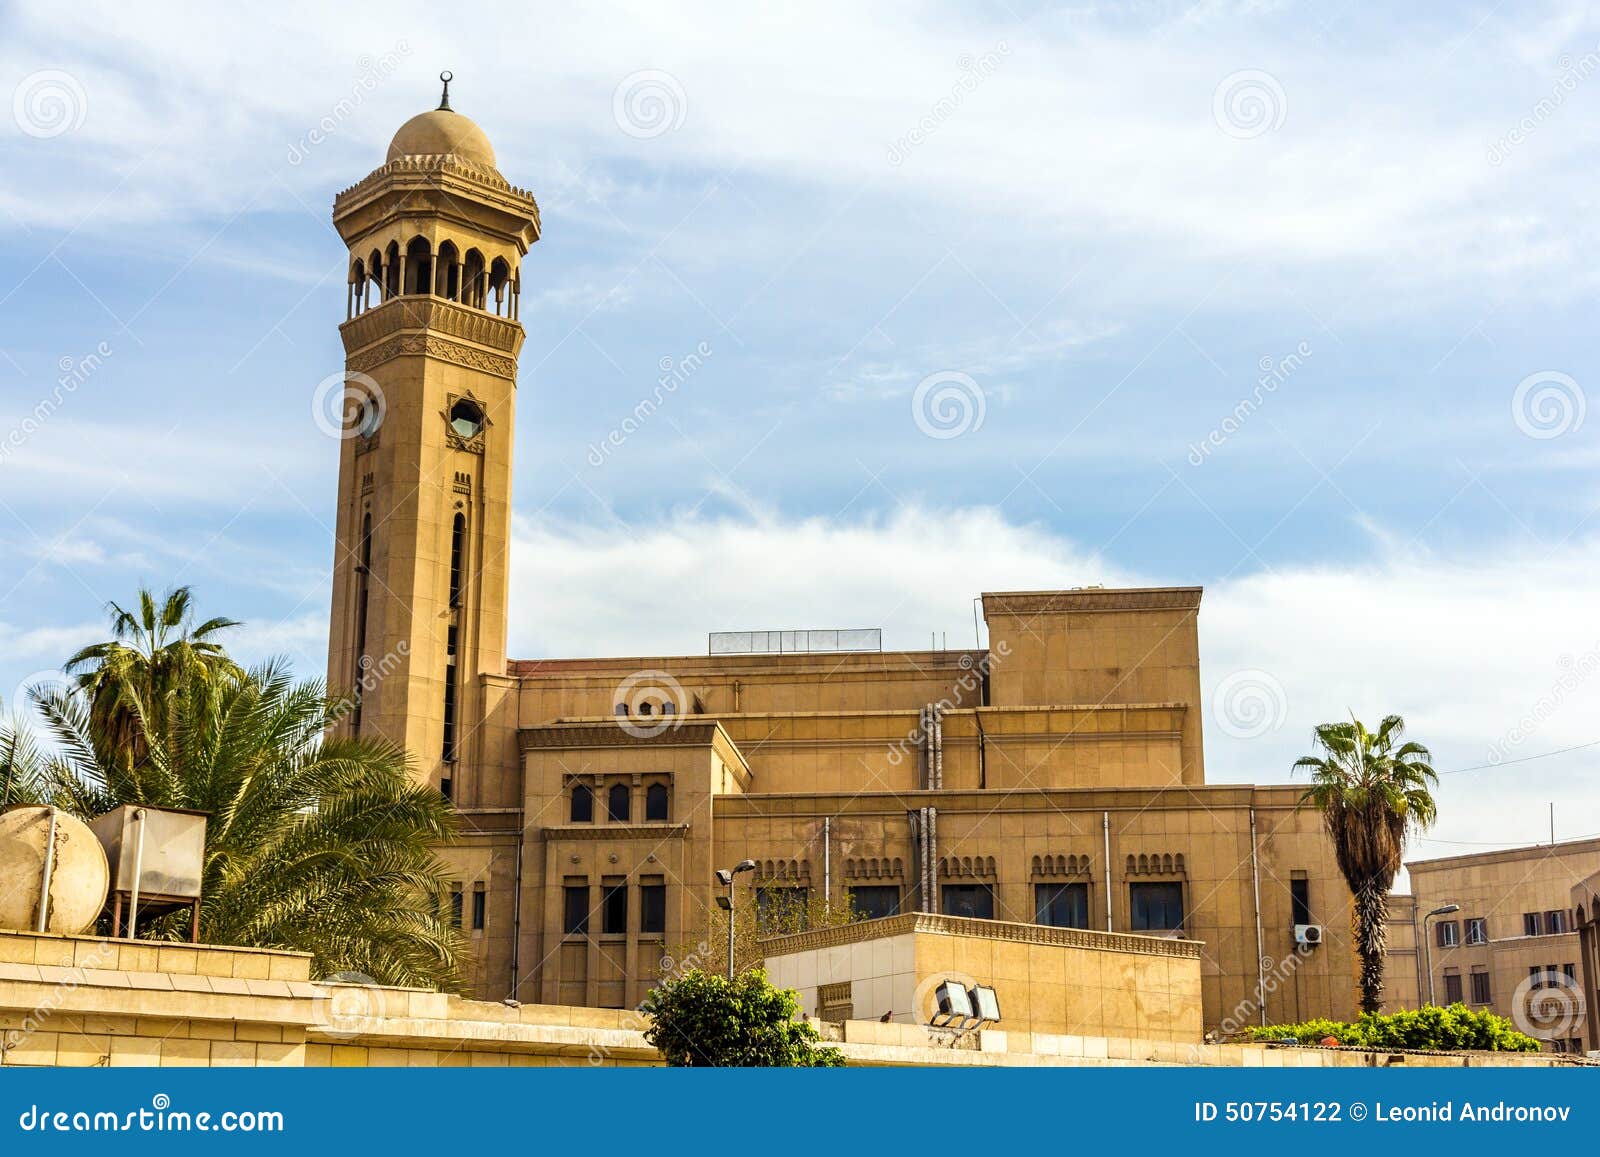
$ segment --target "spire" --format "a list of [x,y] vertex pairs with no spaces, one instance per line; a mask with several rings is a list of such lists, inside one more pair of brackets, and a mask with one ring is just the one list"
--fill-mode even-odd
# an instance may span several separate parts
[[449,101],[449,85],[453,77],[453,73],[447,70],[439,73],[439,78],[443,84],[443,89],[438,110],[447,111],[452,111]]

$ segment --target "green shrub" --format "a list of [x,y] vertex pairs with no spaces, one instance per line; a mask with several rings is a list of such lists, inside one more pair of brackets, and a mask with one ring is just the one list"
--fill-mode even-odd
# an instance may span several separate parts
[[1365,1014],[1353,1023],[1316,1019],[1299,1024],[1260,1027],[1252,1030],[1252,1040],[1279,1041],[1294,1039],[1303,1044],[1316,1044],[1331,1036],[1342,1046],[1378,1049],[1397,1049],[1537,1052],[1542,1047],[1538,1041],[1514,1029],[1510,1021],[1487,1010],[1473,1010],[1459,1002],[1446,1007],[1430,1006],[1383,1015]]
[[774,988],[762,970],[747,970],[731,982],[721,975],[692,970],[655,988],[640,1007],[652,1020],[644,1035],[647,1041],[660,1051],[669,1065],[687,1067],[833,1067],[845,1064],[839,1049],[819,1045],[820,1035],[809,1022],[799,1018],[798,996],[791,990]]

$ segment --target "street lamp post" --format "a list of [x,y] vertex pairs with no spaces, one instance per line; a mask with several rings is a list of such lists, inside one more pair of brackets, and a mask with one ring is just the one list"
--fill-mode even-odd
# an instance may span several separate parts
[[1435,993],[1434,976],[1432,968],[1431,951],[1432,942],[1428,934],[1428,922],[1435,917],[1454,913],[1460,910],[1459,904],[1452,903],[1437,908],[1427,913],[1423,920],[1423,936],[1428,985],[1428,1002],[1430,1006],[1435,1005]]
[[728,952],[727,977],[730,982],[735,978],[734,878],[741,873],[752,871],[756,868],[756,861],[746,858],[731,869],[717,869],[715,873],[717,880],[728,889],[726,896],[717,896],[717,905],[727,912],[728,926]]

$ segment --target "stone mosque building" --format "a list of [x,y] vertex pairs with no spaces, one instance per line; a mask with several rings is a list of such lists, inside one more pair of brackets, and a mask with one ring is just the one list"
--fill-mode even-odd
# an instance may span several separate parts
[[882,652],[870,633],[803,632],[718,638],[707,655],[518,659],[507,654],[513,432],[519,400],[538,420],[539,394],[518,398],[519,296],[541,225],[535,196],[505,179],[484,131],[442,104],[403,124],[379,167],[335,198],[333,220],[349,251],[348,315],[341,328],[351,389],[363,392],[341,446],[329,662],[330,688],[355,696],[343,729],[404,744],[423,776],[461,809],[463,838],[444,853],[460,881],[453,902],[472,947],[471,988],[480,998],[617,1008],[635,1006],[657,977],[665,951],[698,935],[720,889],[713,872],[750,858],[757,869],[738,878],[739,903],[849,898],[865,917],[924,912],[1008,922],[1013,939],[1069,931],[1199,941],[1204,1026],[1238,1029],[1260,1021],[1281,1022],[1356,1011],[1347,891],[1316,813],[1297,810],[1300,786],[1208,785],[1205,775],[1196,587],[983,593],[987,648]]

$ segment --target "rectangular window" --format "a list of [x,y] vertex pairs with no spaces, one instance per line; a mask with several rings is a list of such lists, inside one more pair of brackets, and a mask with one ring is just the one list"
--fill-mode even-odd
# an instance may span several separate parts
[[463,905],[464,899],[462,891],[459,887],[453,887],[450,896],[450,918],[452,927],[458,929],[462,927],[463,915]]
[[1562,966],[1563,973],[1567,980],[1573,984],[1576,984],[1576,967],[1575,963],[1568,963]]
[[1471,990],[1472,1004],[1491,1004],[1490,974],[1485,971],[1471,973]]
[[1470,946],[1479,946],[1487,944],[1486,925],[1486,918],[1470,918],[1465,921],[1465,935],[1466,943]]
[[1182,931],[1184,918],[1182,885],[1178,883],[1131,883],[1130,888],[1130,924],[1133,931]]
[[1084,929],[1089,927],[1088,896],[1088,884],[1084,882],[1060,884],[1035,883],[1036,924],[1055,927]]
[[1552,910],[1545,913],[1545,929],[1547,934],[1560,934],[1567,932],[1566,914],[1565,910]]
[[1536,990],[1543,988],[1545,979],[1545,969],[1541,966],[1536,965],[1529,968],[1530,985],[1531,989]]
[[1538,912],[1524,913],[1524,936],[1537,936],[1542,934],[1542,914]]
[[1462,1002],[1463,998],[1462,976],[1457,972],[1447,972],[1444,976],[1445,1003],[1448,1005]]
[[1454,921],[1441,921],[1436,926],[1436,944],[1442,948],[1455,948],[1459,943],[1459,925]]
[[625,934],[628,930],[628,885],[624,882],[607,882],[603,887],[602,914],[602,933],[610,935]]
[[809,927],[808,912],[809,889],[803,887],[769,886],[758,888],[756,894],[756,909],[758,930],[765,935],[779,935],[803,931]]
[[946,884],[941,889],[941,910],[944,915],[983,919],[994,919],[994,897],[993,886],[988,884],[954,885]]
[[589,886],[585,884],[569,884],[564,887],[564,917],[563,928],[566,935],[585,935],[588,930],[589,906]]
[[485,928],[486,918],[486,892],[482,886],[477,886],[473,894],[472,917],[472,930],[481,931]]
[[643,882],[640,888],[640,932],[647,934],[661,934],[665,933],[666,915],[666,885],[661,882]]
[[1305,873],[1295,873],[1290,882],[1292,913],[1292,923],[1296,925],[1309,925],[1315,923],[1311,915],[1309,880]]
[[898,885],[850,886],[849,891],[852,918],[861,920],[885,918],[898,915],[900,910],[900,889]]

